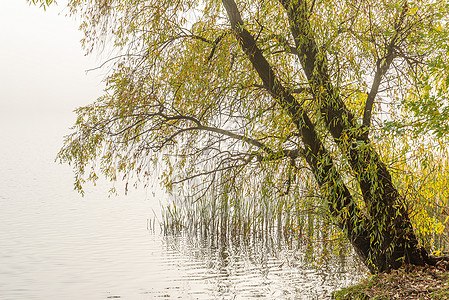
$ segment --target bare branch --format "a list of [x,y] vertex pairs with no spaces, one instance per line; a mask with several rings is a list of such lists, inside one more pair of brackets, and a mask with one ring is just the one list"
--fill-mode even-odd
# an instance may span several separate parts
[[382,79],[382,78],[387,72],[395,56],[393,49],[393,45],[388,46],[387,54],[385,58],[378,59],[376,69],[376,74],[375,72],[373,83],[370,91],[368,94],[367,99],[365,105],[363,119],[363,125],[366,129],[370,127],[372,115],[372,110],[375,98],[376,98]]

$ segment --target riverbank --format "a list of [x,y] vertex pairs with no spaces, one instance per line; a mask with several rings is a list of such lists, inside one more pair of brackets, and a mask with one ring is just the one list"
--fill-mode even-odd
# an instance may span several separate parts
[[383,274],[374,275],[364,280],[358,285],[343,289],[334,293],[334,299],[338,300],[361,299],[449,299],[449,273],[446,269],[423,267],[407,266],[387,274]]

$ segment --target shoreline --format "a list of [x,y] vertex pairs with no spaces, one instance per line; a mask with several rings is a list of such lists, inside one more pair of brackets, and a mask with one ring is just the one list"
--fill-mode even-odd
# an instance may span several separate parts
[[445,268],[406,266],[388,273],[383,273],[370,276],[357,285],[342,289],[334,292],[332,296],[334,300],[364,299],[449,299],[449,273]]

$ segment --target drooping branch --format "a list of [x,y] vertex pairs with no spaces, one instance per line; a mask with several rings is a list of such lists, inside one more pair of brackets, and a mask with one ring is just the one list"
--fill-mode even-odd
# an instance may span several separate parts
[[[228,130],[223,129],[210,126],[203,125],[199,120],[193,117],[180,115],[174,116],[169,116],[161,112],[158,112],[153,115],[162,117],[166,121],[179,120],[183,120],[190,121],[196,124],[196,126],[190,127],[183,129],[184,131],[191,130],[199,130],[217,133],[223,135],[227,136],[233,139],[241,141],[256,147],[260,149],[269,155],[273,157],[281,157],[290,156],[290,152],[286,151],[276,152],[266,145],[258,140],[239,134],[234,133]],[[173,139],[174,137],[173,135],[168,139]],[[178,132],[181,133],[181,131]]]
[[[203,131],[217,133],[226,137],[243,142],[249,145],[254,146],[266,154],[264,155],[260,154],[259,152],[250,154],[249,157],[253,158],[257,158],[258,161],[266,161],[280,159],[287,157],[295,159],[301,156],[304,150],[300,148],[294,150],[290,149],[273,150],[259,139],[255,139],[250,137],[235,133],[231,131],[216,127],[204,125],[198,118],[191,116],[183,115],[179,113],[175,115],[170,115],[164,112],[164,108],[160,108],[153,113],[144,113],[128,114],[125,118],[136,118],[136,121],[130,124],[124,128],[117,131],[112,131],[103,124],[100,128],[99,125],[89,128],[94,131],[97,130],[101,131],[111,137],[120,136],[136,127],[145,123],[145,120],[155,120],[160,117],[162,123],[152,126],[149,130],[152,130],[155,128],[159,128],[162,124],[168,124],[172,127],[176,125],[170,123],[173,121],[185,121],[193,123],[195,125],[179,128],[170,135],[166,136],[164,140],[158,148],[162,147],[169,142],[173,142],[175,138],[183,133],[190,131]],[[144,133],[148,131],[147,129],[143,133],[141,132],[127,139],[126,142],[128,142],[139,137]],[[108,121],[109,124],[115,121],[120,121],[120,118],[114,118]]]

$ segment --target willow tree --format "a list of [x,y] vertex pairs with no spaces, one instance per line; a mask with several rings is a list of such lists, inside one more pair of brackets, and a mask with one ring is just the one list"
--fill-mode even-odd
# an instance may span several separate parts
[[[88,52],[101,49],[117,54],[104,64],[110,70],[104,95],[91,105],[77,109],[78,118],[59,155],[59,159],[72,165],[76,176],[76,188],[80,190],[86,181],[96,181],[98,173],[113,180],[122,175],[128,183],[139,184],[154,175],[154,170],[160,170],[159,178],[167,188],[180,187],[198,197],[204,197],[219,190],[216,185],[229,181],[248,195],[257,195],[261,188],[270,189],[270,197],[282,198],[302,177],[297,174],[312,174],[333,220],[344,232],[358,254],[372,272],[384,271],[409,263],[419,265],[437,262],[418,243],[404,200],[395,184],[376,144],[381,123],[389,118],[385,113],[422,98],[424,94],[437,93],[445,100],[448,81],[448,5],[447,1],[372,0],[368,1],[346,0],[211,1],[189,0],[69,0],[70,13],[81,18],[81,29],[85,34],[82,44]],[[261,187],[260,182],[270,182],[269,186]]]

